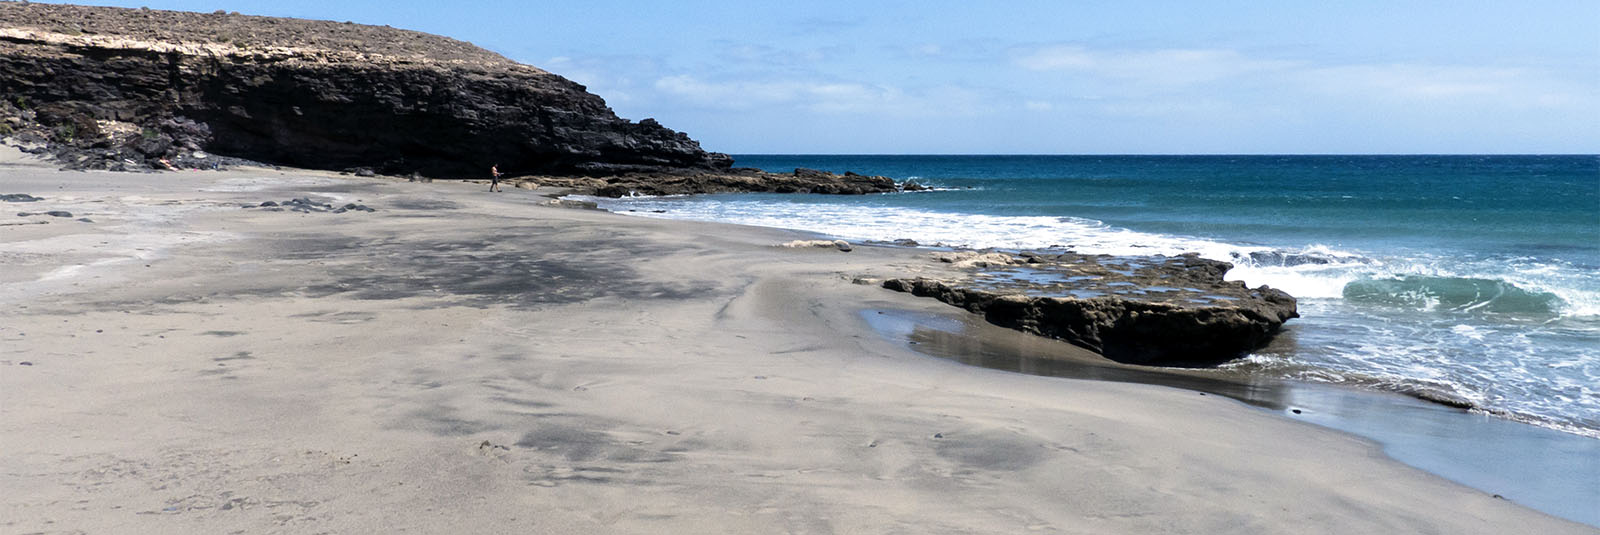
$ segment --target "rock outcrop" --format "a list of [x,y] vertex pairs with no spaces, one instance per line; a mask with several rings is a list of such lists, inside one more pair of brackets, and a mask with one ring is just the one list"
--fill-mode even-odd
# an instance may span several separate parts
[[700,172],[634,173],[611,177],[525,177],[518,180],[521,187],[556,187],[568,189],[575,193],[615,198],[638,195],[670,195],[743,192],[803,193],[852,195],[919,190],[919,186],[914,183],[897,184],[892,178],[851,173],[839,174],[800,168],[791,173],[773,173],[747,168],[736,168],[724,171]]
[[893,279],[882,282],[885,288],[937,299],[982,315],[993,324],[1066,341],[1120,362],[1145,365],[1196,366],[1212,365],[1239,357],[1266,344],[1287,319],[1298,317],[1295,299],[1284,292],[1264,286],[1252,289],[1241,282],[1223,280],[1231,264],[1187,255],[1175,257],[1126,257],[987,253],[965,252],[937,254],[938,260],[959,266],[988,269],[955,281],[924,278]]
[[492,163],[507,173],[598,176],[724,173],[732,162],[727,155],[703,151],[697,142],[650,119],[634,122],[618,118],[602,99],[564,77],[513,61],[468,43],[418,32],[358,24],[238,15],[0,2],[0,136],[61,158],[70,168],[164,168],[167,163],[201,166],[217,155],[316,169],[370,168],[395,176],[416,173],[432,177],[483,177]]

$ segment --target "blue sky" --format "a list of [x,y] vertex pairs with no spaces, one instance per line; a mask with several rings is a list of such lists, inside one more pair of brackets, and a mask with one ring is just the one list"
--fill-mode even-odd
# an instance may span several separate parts
[[811,1],[538,2],[146,0],[86,3],[343,20],[408,28],[459,38],[582,82],[630,120],[653,117],[700,140],[710,150],[734,153],[1600,153],[1600,2],[1374,1],[1135,2]]

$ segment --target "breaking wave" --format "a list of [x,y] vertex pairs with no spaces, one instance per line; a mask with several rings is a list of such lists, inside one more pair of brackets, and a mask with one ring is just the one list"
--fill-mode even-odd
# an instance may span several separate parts
[[1353,377],[1385,377],[1386,390],[1445,392],[1481,411],[1593,436],[1600,427],[1600,394],[1589,385],[1600,384],[1600,352],[1593,343],[1600,331],[1600,283],[1593,274],[1595,268],[1548,258],[1453,256],[1401,248],[1373,252],[1323,244],[1286,247],[1130,230],[1089,218],[953,213],[896,205],[898,196],[863,197],[846,202],[812,202],[804,197],[759,195],[714,195],[690,197],[589,198],[605,209],[638,216],[724,222],[809,231],[840,239],[888,243],[909,239],[923,246],[1065,251],[1122,256],[1195,254],[1234,264],[1227,277],[1253,286],[1268,285],[1300,298],[1302,318],[1291,325],[1298,345],[1286,355],[1258,355],[1252,360],[1285,358],[1306,372],[1291,375],[1308,380],[1360,383]]
[[1441,312],[1600,315],[1600,288],[1589,288],[1580,267],[1524,258],[1451,259],[1428,256],[1382,256],[1315,243],[1298,249],[1231,243],[1211,239],[1134,231],[1087,218],[946,213],[872,202],[853,204],[789,202],[760,195],[684,197],[587,198],[612,211],[650,217],[726,222],[809,231],[847,240],[888,242],[910,239],[924,246],[1026,250],[1066,250],[1080,253],[1125,256],[1197,254],[1235,264],[1227,277],[1254,286],[1266,284],[1302,299],[1344,299],[1377,305],[1413,307]]

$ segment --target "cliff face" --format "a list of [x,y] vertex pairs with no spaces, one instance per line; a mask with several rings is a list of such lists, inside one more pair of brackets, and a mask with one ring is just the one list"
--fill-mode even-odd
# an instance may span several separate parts
[[719,172],[731,165],[728,155],[704,152],[697,142],[650,119],[635,123],[620,118],[598,97],[572,81],[465,43],[419,32],[335,22],[234,15],[0,2],[0,131],[56,147],[70,147],[68,166],[94,168],[153,165],[161,159],[189,158],[195,150],[279,164],[326,169],[369,167],[388,173],[449,177],[482,176],[491,163],[510,173],[605,176],[629,173]]

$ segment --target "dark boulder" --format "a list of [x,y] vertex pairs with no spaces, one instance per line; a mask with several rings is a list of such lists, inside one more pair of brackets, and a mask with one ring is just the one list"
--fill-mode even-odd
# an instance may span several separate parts
[[1073,343],[1123,363],[1174,366],[1206,366],[1235,359],[1267,344],[1287,320],[1298,317],[1295,299],[1282,291],[1264,286],[1252,289],[1222,278],[1232,265],[1191,255],[1175,257],[1115,257],[1072,255],[1033,255],[1016,257],[1016,263],[986,272],[987,276],[950,280],[924,278],[892,279],[883,282],[885,288],[933,298],[983,315],[990,323]]

